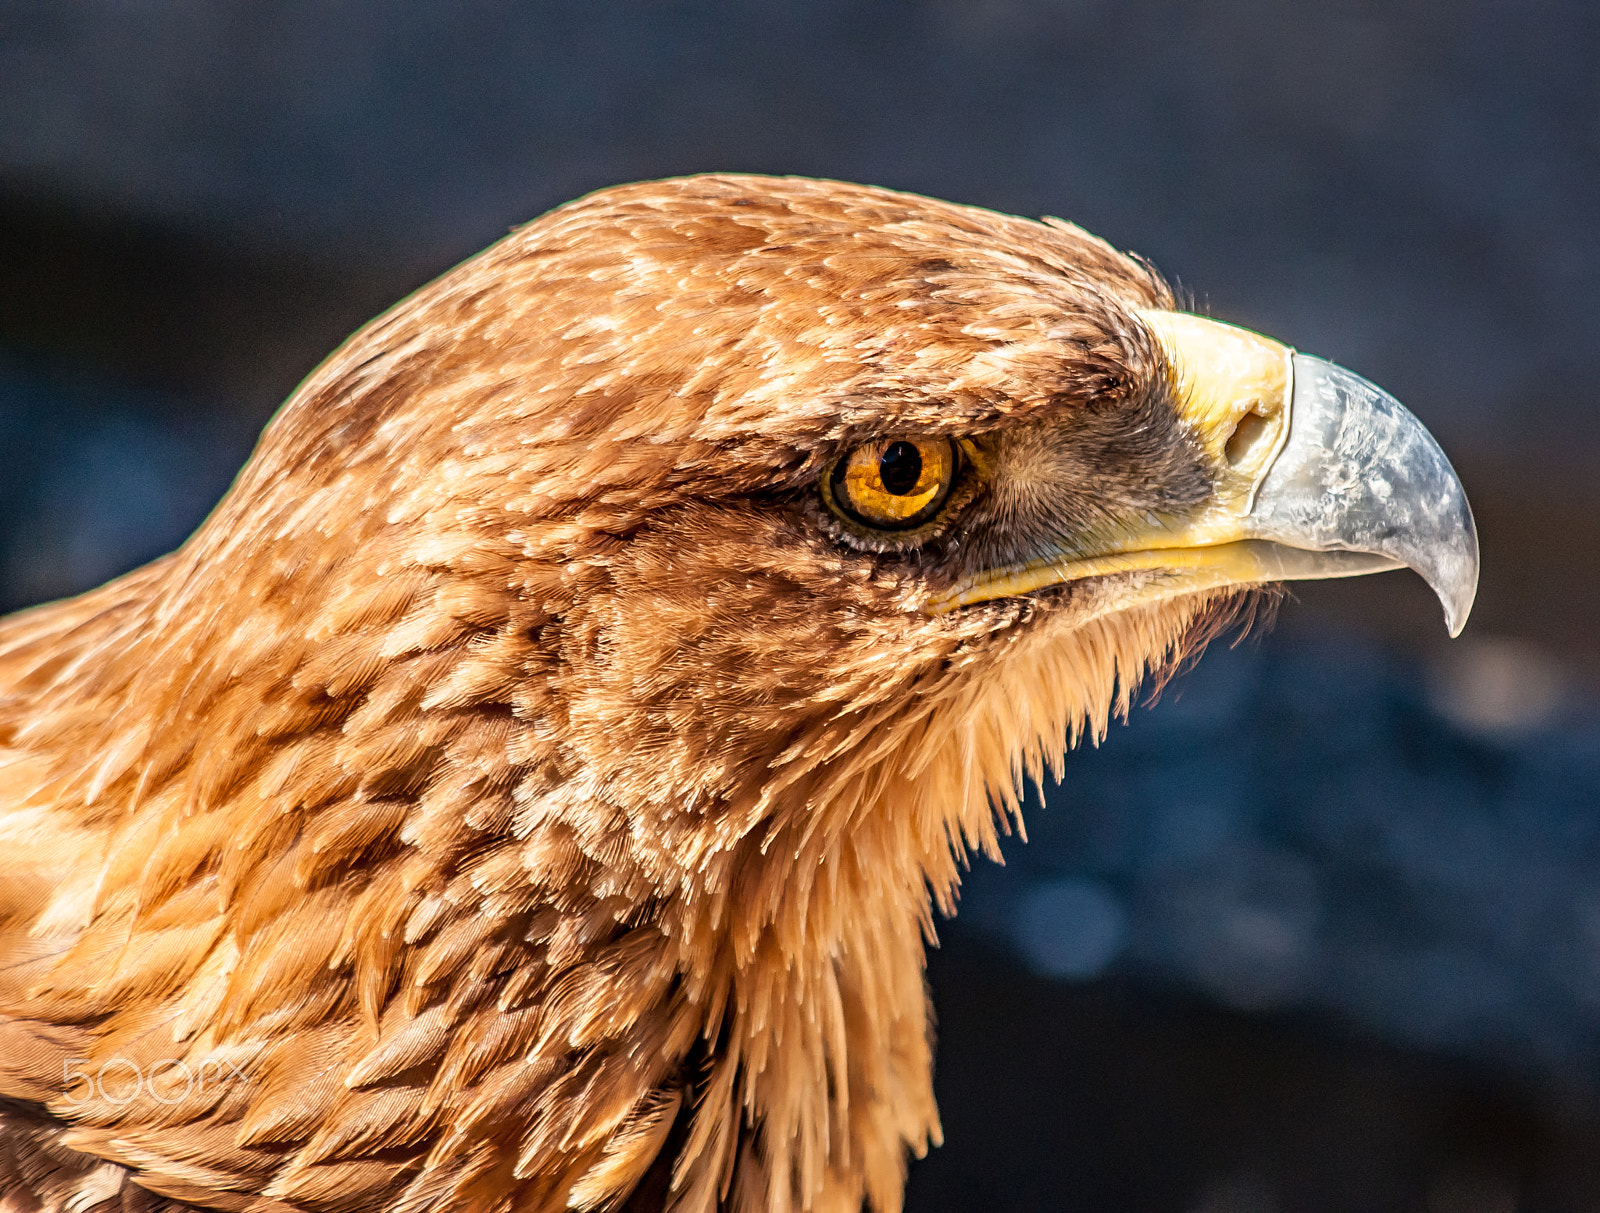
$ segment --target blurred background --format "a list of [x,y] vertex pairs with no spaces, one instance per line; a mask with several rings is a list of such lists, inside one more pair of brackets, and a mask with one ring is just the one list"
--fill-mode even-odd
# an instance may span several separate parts
[[1600,446],[1600,7],[1584,0],[814,0],[351,4],[335,0],[7,0],[0,8],[0,601],[11,608],[82,590],[177,545],[222,494],[275,405],[352,329],[413,288],[550,206],[617,181],[709,170],[795,173],[866,181],[1028,215],[1059,214],[1150,258],[1209,311],[1343,363],[1397,393],[1439,437],[1465,480],[1482,528],[1483,584],[1467,635],[1449,643],[1433,596],[1409,574],[1300,586],[1268,637],[1216,652],[1098,748],[1076,753],[999,868],[981,861],[931,963],[947,1145],[913,1167],[910,1209],[1205,1213],[1600,1210],[1600,486],[1592,472]]

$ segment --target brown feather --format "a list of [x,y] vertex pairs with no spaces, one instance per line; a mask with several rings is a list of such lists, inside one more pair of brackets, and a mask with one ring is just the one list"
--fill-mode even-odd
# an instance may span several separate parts
[[[939,1141],[922,959],[934,905],[951,912],[966,851],[993,853],[1018,813],[1021,782],[1058,770],[1062,748],[1125,712],[1137,682],[1191,652],[1226,603],[1205,594],[1138,603],[1139,573],[930,616],[916,605],[1029,521],[1033,498],[975,497],[968,539],[904,551],[844,541],[816,501],[818,471],[850,444],[897,431],[1081,445],[1083,511],[1195,492],[1181,432],[1156,425],[1165,366],[1131,311],[1172,302],[1158,278],[1085,233],[865,187],[790,179],[707,177],[621,187],[578,201],[526,226],[369,324],[311,376],[274,420],[232,492],[182,550],[99,590],[0,622],[0,1157],[0,1200],[77,1213],[146,1192],[126,1208],[492,1210],[621,1209],[631,1193],[671,1209],[898,1210],[907,1157]],[[97,1076],[128,1066],[201,1076],[200,1091],[146,1085],[127,1101],[63,1089],[63,1066]]]

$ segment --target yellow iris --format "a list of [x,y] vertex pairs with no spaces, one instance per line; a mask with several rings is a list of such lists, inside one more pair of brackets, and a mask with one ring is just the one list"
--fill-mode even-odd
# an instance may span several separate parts
[[829,480],[834,503],[841,513],[858,524],[878,530],[905,530],[924,522],[934,514],[947,495],[953,481],[956,462],[953,443],[946,439],[881,439],[856,448],[837,463]]

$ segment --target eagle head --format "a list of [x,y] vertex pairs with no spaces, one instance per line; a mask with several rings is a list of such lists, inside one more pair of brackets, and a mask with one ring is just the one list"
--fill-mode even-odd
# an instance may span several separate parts
[[[1471,604],[1477,557],[1470,512],[1450,466],[1411,415],[1362,379],[1255,334],[1182,312],[1153,270],[1080,230],[841,182],[717,175],[605,189],[519,229],[360,330],[293,394],[218,511],[178,553],[86,597],[24,614],[0,626],[0,821],[20,843],[0,905],[0,1092],[25,1106],[0,1128],[58,1151],[57,1186],[113,1177],[174,1201],[227,1210],[898,1209],[907,1156],[938,1140],[923,960],[934,908],[953,913],[961,862],[1016,817],[1020,788],[1125,709],[1141,680],[1182,660],[1276,581],[1414,566],[1433,583],[1457,630]],[[112,1064],[140,1077],[126,1100],[105,1098]]]

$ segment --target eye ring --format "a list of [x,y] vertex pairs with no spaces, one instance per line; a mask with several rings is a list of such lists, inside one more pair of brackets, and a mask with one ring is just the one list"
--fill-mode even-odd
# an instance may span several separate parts
[[902,537],[925,526],[942,512],[960,475],[961,445],[947,438],[890,437],[866,442],[841,455],[823,475],[824,497],[829,508],[840,520],[871,535]]

